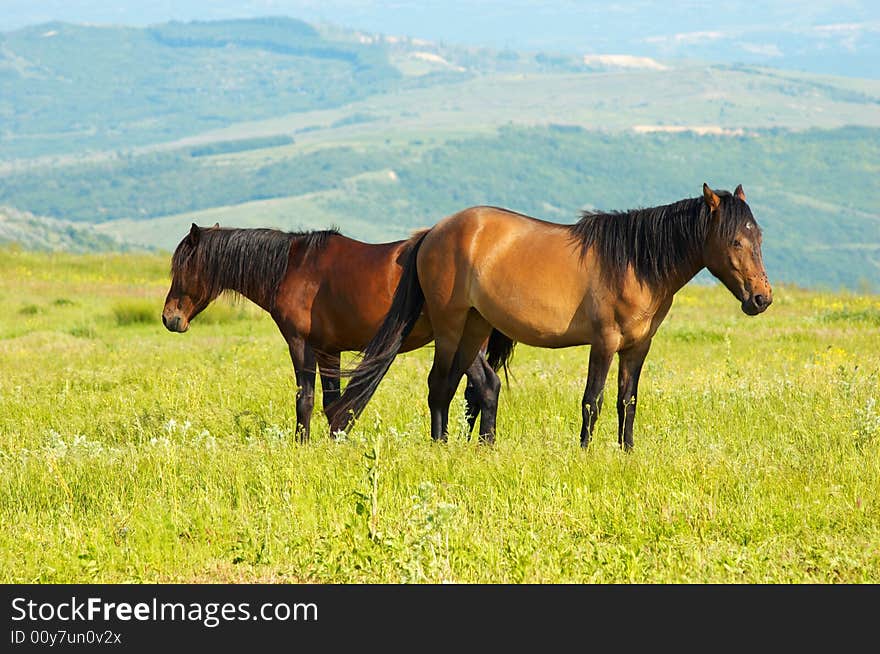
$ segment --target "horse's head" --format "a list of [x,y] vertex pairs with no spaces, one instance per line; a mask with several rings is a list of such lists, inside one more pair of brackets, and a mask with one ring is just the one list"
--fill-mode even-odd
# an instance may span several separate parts
[[751,316],[761,314],[772,303],[772,291],[763,262],[761,249],[762,233],[754,218],[748,205],[741,184],[732,195],[725,191],[714,191],[704,183],[703,188],[704,200],[710,213],[708,236],[704,248],[704,262],[711,273],[721,280],[736,298],[740,300],[742,311]]
[[172,258],[172,277],[170,290],[167,295],[162,315],[163,324],[169,331],[181,333],[187,331],[190,321],[208,306],[217,296],[217,291],[204,276],[206,272],[199,256],[199,249],[205,230],[193,223],[189,234],[180,242]]

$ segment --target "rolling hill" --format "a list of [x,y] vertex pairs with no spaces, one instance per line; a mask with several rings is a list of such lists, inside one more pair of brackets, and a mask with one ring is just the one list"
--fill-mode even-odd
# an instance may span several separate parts
[[70,22],[98,24],[110,21],[121,24],[147,26],[171,20],[213,20],[259,16],[268,10],[280,14],[291,14],[310,22],[341,24],[374,33],[409,34],[434,41],[460,43],[503,50],[546,51],[596,55],[617,54],[724,62],[734,61],[850,76],[878,77],[877,59],[880,54],[880,11],[876,2],[865,0],[769,0],[759,3],[735,0],[712,4],[710,11],[698,3],[651,0],[611,4],[602,0],[517,0],[473,2],[469,0],[326,0],[319,2],[284,0],[242,2],[238,0],[175,0],[171,2],[129,3],[100,0],[4,0],[0,21],[0,31],[46,21],[49,16]]
[[[93,225],[58,220],[39,216],[7,207],[0,206],[0,246],[15,245],[31,251],[59,251],[83,253],[90,252],[122,251],[132,249],[132,245],[121,240],[97,231]],[[143,245],[133,248],[144,250]]]
[[150,246],[172,249],[190,222],[317,229],[334,223],[356,237],[372,240],[394,239],[470,204],[499,204],[561,222],[572,222],[583,207],[618,209],[661,204],[697,194],[704,180],[723,189],[742,183],[765,234],[765,257],[773,278],[806,285],[880,288],[880,193],[876,184],[880,154],[880,81],[782,71],[763,67],[630,57],[594,57],[472,48],[313,26],[287,18],[170,24],[142,28],[98,27],[52,23],[0,35],[0,203],[55,219],[93,225],[98,233]]

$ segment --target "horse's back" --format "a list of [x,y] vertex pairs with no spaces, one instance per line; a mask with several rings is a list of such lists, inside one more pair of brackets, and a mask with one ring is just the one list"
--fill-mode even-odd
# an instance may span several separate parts
[[[292,330],[306,338],[315,348],[326,351],[360,350],[366,344],[378,328],[388,310],[402,270],[402,264],[412,245],[412,239],[378,244],[369,244],[341,235],[335,235],[318,251],[298,252],[295,243],[291,250],[287,274],[280,287],[275,301],[279,324],[286,323]],[[430,326],[419,326],[412,342],[421,346],[430,339]]]
[[495,261],[503,261],[505,265],[514,268],[520,267],[517,262],[532,263],[536,260],[540,263],[558,258],[560,251],[575,251],[569,245],[565,226],[540,220],[520,213],[492,206],[476,206],[461,211],[442,220],[427,234],[421,247],[420,260],[427,257],[434,257],[447,262],[455,261],[460,265],[471,267],[476,271],[485,272]]

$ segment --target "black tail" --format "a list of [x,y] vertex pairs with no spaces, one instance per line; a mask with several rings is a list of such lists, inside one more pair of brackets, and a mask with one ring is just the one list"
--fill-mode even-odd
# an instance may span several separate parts
[[364,349],[361,361],[351,374],[350,380],[341,396],[326,409],[332,434],[349,428],[351,424],[360,414],[375,392],[378,386],[421,314],[424,303],[424,295],[418,279],[416,264],[417,255],[426,233],[414,243],[404,263],[401,277],[394,295],[390,309],[378,331]]
[[511,339],[494,328],[490,335],[488,342],[486,357],[489,364],[496,372],[503,368],[505,377],[505,381],[509,383],[508,374],[509,367],[508,365],[513,353],[516,343]]

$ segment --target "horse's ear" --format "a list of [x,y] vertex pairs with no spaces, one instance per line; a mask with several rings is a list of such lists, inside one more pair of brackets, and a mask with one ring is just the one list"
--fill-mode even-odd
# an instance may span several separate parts
[[215,223],[213,227],[215,229],[221,228],[219,222],[215,222]]
[[717,209],[720,205],[720,199],[716,193],[705,183],[703,185],[703,196],[706,203],[710,210],[713,211]]
[[736,188],[734,192],[734,196],[741,200],[745,202],[746,201],[746,197],[743,189],[741,184],[739,184]]
[[201,229],[194,223],[192,223],[191,228],[189,235],[189,241],[192,246],[196,246],[199,240]]

